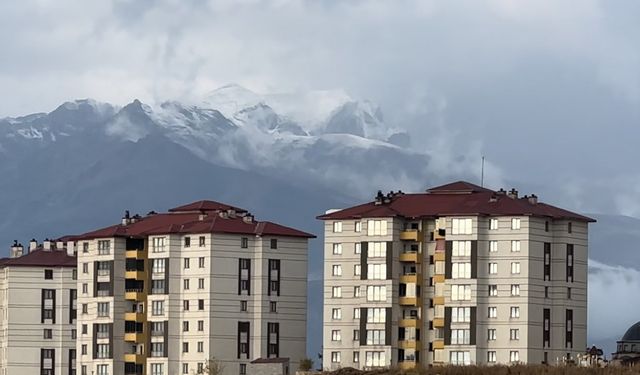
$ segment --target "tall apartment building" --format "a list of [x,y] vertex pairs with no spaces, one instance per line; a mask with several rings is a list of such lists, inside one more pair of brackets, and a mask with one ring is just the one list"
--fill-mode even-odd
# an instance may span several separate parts
[[573,358],[586,349],[587,315],[587,231],[590,218],[540,202],[535,195],[519,197],[517,191],[494,191],[464,182],[455,182],[417,194],[379,193],[374,201],[342,210],[331,210],[318,218],[325,221],[324,321],[323,366],[329,369],[344,367],[366,368],[396,366],[404,368],[442,364],[549,363]]
[[76,343],[76,258],[71,250],[68,254],[63,244],[46,241],[41,245],[32,240],[28,250],[16,242],[11,248],[11,257],[0,259],[0,375],[29,374],[51,375],[58,374],[75,375]]
[[257,221],[246,210],[212,201],[202,201],[171,209],[166,213],[151,212],[144,217],[126,214],[121,223],[71,238],[78,248],[78,319],[77,362],[81,375],[110,375],[135,374],[166,375],[199,373],[209,359],[217,359],[224,367],[224,374],[245,374],[249,363],[256,359],[289,358],[292,372],[297,369],[298,361],[306,356],[306,317],[307,253],[308,241],[313,235],[270,222]]

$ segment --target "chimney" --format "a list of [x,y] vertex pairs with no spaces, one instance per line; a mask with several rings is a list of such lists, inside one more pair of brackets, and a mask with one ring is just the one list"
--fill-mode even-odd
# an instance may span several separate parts
[[72,241],[67,241],[66,246],[66,250],[68,255],[71,256],[75,256],[77,255],[77,251],[75,243]]
[[250,214],[245,214],[247,215],[243,216],[243,221],[246,223],[253,223],[254,217],[254,216]]
[[138,221],[142,218],[139,214],[135,214],[134,216],[130,218],[130,224],[132,224]]
[[233,209],[228,209],[227,212],[228,217],[233,218],[237,217],[236,216],[236,211]]
[[34,250],[38,247],[38,243],[37,240],[33,239],[29,242],[29,252],[33,251]]
[[530,204],[535,205],[538,203],[538,197],[534,194],[530,194],[532,195],[528,197],[528,200]]
[[207,216],[207,214],[203,212],[202,211],[199,215],[198,220],[200,221],[204,221],[204,220]]
[[[224,218],[224,219],[228,218],[228,213],[225,211],[220,211],[219,213],[219,217]],[[201,216],[204,215],[203,213]]]
[[518,191],[514,188],[512,188],[507,194],[508,197],[512,199],[517,199],[518,197]]
[[18,243],[17,240],[14,240],[14,242],[12,246],[11,247],[10,256],[11,258],[15,258],[19,257],[23,255],[23,250],[24,250],[21,244]]
[[383,204],[384,196],[384,195],[381,190],[379,190],[375,198],[375,205],[379,205]]
[[131,223],[130,212],[129,210],[126,210],[124,216],[122,218],[122,225],[126,225],[125,226]]
[[46,251],[51,251],[52,249],[52,243],[50,239],[46,238],[43,243],[43,249]]
[[55,246],[56,249],[58,250],[62,250],[64,247],[64,242],[62,241],[56,241]]
[[506,191],[502,188],[495,193],[500,196],[501,195],[506,195]]

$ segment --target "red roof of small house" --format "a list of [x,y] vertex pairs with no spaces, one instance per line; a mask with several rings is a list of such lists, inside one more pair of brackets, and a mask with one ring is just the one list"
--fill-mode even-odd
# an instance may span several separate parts
[[233,210],[237,212],[242,213],[247,212],[246,210],[215,201],[207,200],[203,200],[195,202],[189,204],[169,209],[169,212],[199,212],[218,211],[222,211]]
[[66,251],[66,249],[58,249],[44,250],[42,247],[31,251],[19,257],[13,258],[6,258],[0,259],[0,267],[11,267],[15,266],[20,267],[76,267],[77,263],[77,258],[74,256],[69,256]]
[[[139,218],[134,222],[126,225],[118,224],[103,228],[76,236],[66,237],[75,241],[99,238],[120,237],[144,237],[154,235],[179,234],[218,233],[237,234],[309,238],[316,238],[312,234],[278,224],[266,221],[246,220],[244,216],[226,214],[227,207],[243,214],[247,211],[211,201],[200,201],[172,209],[169,213],[158,213]],[[226,208],[223,210],[213,210],[214,205]],[[203,207],[202,210],[196,207]]]
[[380,202],[374,201],[318,216],[322,220],[337,220],[382,217],[392,217],[421,218],[460,215],[503,216],[534,216],[590,222],[595,222],[594,219],[557,207],[537,201],[537,196],[511,197],[505,190],[495,191],[462,181],[429,189],[424,193],[407,194],[400,192],[388,195],[384,195]]

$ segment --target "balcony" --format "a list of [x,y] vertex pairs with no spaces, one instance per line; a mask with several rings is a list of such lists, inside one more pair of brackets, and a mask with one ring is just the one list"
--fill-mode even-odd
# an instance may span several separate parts
[[129,321],[142,322],[146,321],[146,314],[139,312],[125,312],[124,317],[126,321]]
[[437,297],[433,297],[433,304],[436,305],[444,305],[445,303],[445,297],[443,296],[435,296]]
[[445,325],[444,318],[434,318],[433,321],[433,327],[438,328],[443,328]]
[[125,300],[135,301],[139,301],[143,299],[145,295],[144,294],[142,289],[128,289],[126,290],[125,291]]
[[145,357],[143,355],[134,353],[125,353],[124,356],[124,361],[130,363],[140,364],[144,364],[146,361]]
[[400,240],[409,241],[413,241],[418,242],[422,240],[422,232],[417,229],[407,229],[400,232]]
[[442,340],[437,340],[433,341],[433,349],[436,350],[440,349],[444,349],[444,341]]
[[402,262],[407,262],[420,263],[420,258],[421,254],[417,252],[410,251],[408,252],[404,252],[399,254],[399,260]]
[[434,254],[434,261],[439,262],[444,262],[445,260],[445,252],[441,251],[436,251]]
[[420,342],[415,340],[416,339],[409,339],[405,340],[400,340],[398,343],[398,347],[401,349],[405,349],[420,350],[421,344],[420,346]]
[[125,278],[128,279],[133,279],[142,281],[146,280],[146,274],[144,271],[134,270],[126,270],[125,273]]
[[145,259],[146,257],[146,255],[144,251],[136,250],[127,250],[125,254],[126,256],[126,258],[133,259]]
[[410,318],[408,318],[400,319],[398,323],[399,327],[406,327],[419,328],[423,325],[420,319],[413,317]]
[[140,332],[125,332],[124,337],[124,341],[129,342],[142,343],[146,342],[144,333]]
[[400,282],[405,284],[410,283],[416,284],[419,282],[420,276],[419,278],[420,275],[416,273],[404,273],[406,274],[400,276]]
[[414,297],[401,296],[400,298],[399,296],[399,304],[405,306],[418,306],[418,298],[414,296]]
[[445,275],[434,275],[433,278],[433,283],[444,283],[445,281]]

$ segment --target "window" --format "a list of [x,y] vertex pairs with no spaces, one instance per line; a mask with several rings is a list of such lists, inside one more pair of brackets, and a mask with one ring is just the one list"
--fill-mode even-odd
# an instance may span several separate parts
[[518,262],[511,262],[511,274],[520,274],[520,263]]
[[386,359],[386,353],[383,351],[366,351],[365,354],[365,367],[383,367],[387,366]]
[[356,329],[357,330],[353,330],[353,336],[352,340],[355,341],[359,341],[360,339],[360,331]]
[[488,318],[497,318],[497,307],[488,307]]
[[151,290],[151,294],[164,294],[165,292],[165,280],[163,279],[161,280],[152,280],[151,283],[152,288]]
[[571,300],[570,299],[572,298],[572,291],[571,287],[567,287],[567,299]]
[[109,344],[97,344],[96,347],[96,357],[99,358],[108,358],[110,357],[109,348]]
[[83,253],[88,253],[89,249],[89,244],[88,242],[84,242],[83,245]]
[[549,288],[550,287],[546,286],[544,288],[544,298],[549,298]]
[[367,330],[366,333],[366,341],[367,345],[385,345],[386,339],[386,334],[385,330]]
[[498,241],[489,241],[489,251],[492,252],[497,252],[498,250]]
[[520,316],[520,311],[519,307],[511,307],[510,310],[510,318],[519,318]]
[[82,293],[84,294],[88,294],[88,285],[87,283],[83,283],[82,286]]
[[354,289],[354,298],[358,298],[361,297],[361,290],[360,286],[355,286]]
[[189,330],[189,321],[183,321],[183,332],[188,332]]
[[97,312],[98,317],[109,317],[110,315],[110,303],[108,302],[98,302],[97,304],[97,308],[98,314]]
[[341,359],[340,352],[331,352],[331,362],[334,363],[340,363]]
[[471,265],[470,261],[465,263],[453,263],[452,266],[452,279],[467,279],[471,278]]
[[450,354],[450,364],[453,365],[469,365],[471,364],[470,357],[470,352],[468,351],[451,351]]
[[88,263],[83,263],[82,267],[83,273],[83,274],[87,274],[88,272]]
[[369,242],[368,250],[367,254],[368,258],[386,257],[387,247],[387,243],[385,242]]
[[386,301],[386,286],[367,286],[367,301]]
[[498,219],[490,219],[490,230],[497,230],[498,228]]
[[342,298],[341,287],[334,287],[336,286],[332,287],[332,297],[335,298]]
[[45,269],[44,272],[44,279],[50,280],[53,279],[53,270],[47,269]]
[[572,223],[570,222],[568,222],[567,229],[568,233],[572,233]]
[[241,248],[248,248],[248,238],[246,237],[242,237],[241,240]]
[[245,312],[246,312],[248,308],[248,304],[247,301],[240,301],[240,311]]
[[472,219],[461,219],[456,218],[452,219],[452,234],[472,234]]
[[496,263],[489,263],[488,266],[488,273],[494,275],[498,273],[498,264]]
[[271,239],[270,242],[270,248],[273,249],[277,249],[278,247],[278,240],[276,239]]
[[[108,365],[104,364],[99,364],[101,365],[97,365],[97,375],[109,375],[108,371],[109,367]],[[155,374],[155,373],[152,375],[162,375],[162,373]],[[105,358],[107,357],[102,357]]]
[[457,323],[466,323],[470,322],[470,319],[471,311],[470,307],[454,307],[451,309],[452,313],[451,318],[452,322]]
[[205,268],[205,258],[203,257],[199,257],[199,268]]
[[188,374],[189,372],[189,367],[188,363],[184,363],[182,366],[182,374]]
[[98,251],[99,255],[106,255],[110,253],[110,241],[108,240],[99,240],[98,243]]
[[467,256],[465,257],[471,256],[471,241],[452,241],[452,256]]
[[354,308],[353,311],[353,319],[355,320],[360,319],[360,308]]
[[519,218],[512,218],[511,221],[511,229],[513,230],[517,230],[521,229],[521,219]]
[[205,287],[205,279],[203,278],[199,278],[198,281],[198,289],[204,289]]
[[165,271],[165,259],[161,258],[159,259],[152,259],[152,273],[157,273],[155,274],[164,273]]
[[164,301],[152,301],[152,315],[155,316],[164,315]]
[[247,368],[246,364],[240,364],[240,370],[239,375],[247,375]]
[[151,342],[151,357],[163,357],[164,355],[165,344],[162,342]]
[[341,265],[333,265],[332,268],[332,276],[342,276],[342,269]]
[[496,361],[496,352],[494,351],[488,351],[487,354],[487,362],[490,363],[495,363]]
[[332,330],[332,341],[341,341],[341,331],[339,330]]
[[184,353],[188,353],[189,351],[189,343],[187,342],[183,342],[182,345],[182,352]]
[[273,301],[270,301],[270,312],[272,313],[276,313],[277,311],[277,302]]
[[549,222],[547,221],[545,221],[545,232],[548,232],[549,230]]
[[354,276],[360,276],[361,274],[361,265],[354,265]]
[[368,220],[367,223],[367,235],[370,236],[386,236],[387,234],[387,221],[385,220]]
[[204,299],[199,299],[198,302],[198,310],[202,311],[203,310],[205,309],[205,303]]
[[367,277],[368,280],[385,280],[387,277],[387,268],[386,264],[368,264]]
[[519,362],[519,351],[510,351],[510,362],[515,363],[515,362]]
[[157,238],[153,238],[152,252],[156,253],[159,252],[163,252],[166,250],[164,249],[165,243],[165,238],[163,237],[155,237]]
[[356,221],[354,227],[354,231],[357,232],[361,232],[362,228],[362,222],[358,221]]
[[199,236],[199,245],[200,247],[204,247],[205,245],[205,236]]
[[[197,373],[200,374],[204,372],[204,364],[202,363],[198,363],[197,366]],[[246,366],[245,364],[245,368],[246,369]],[[247,371],[245,370],[245,372]],[[242,368],[242,365],[241,366]]]
[[87,353],[87,344],[82,344],[81,347],[81,354],[83,355],[87,355],[88,351]]
[[88,325],[86,324],[82,324],[81,328],[81,332],[84,336],[85,335],[88,333]]
[[190,267],[190,258],[184,258],[183,261],[183,268],[185,269],[189,269]]
[[355,363],[359,363],[359,352],[355,351],[353,353],[353,362]]
[[184,246],[185,248],[189,248],[191,244],[191,238],[187,236],[188,237],[184,237]]
[[520,285],[514,284],[512,285],[511,286],[511,296],[519,296],[520,294]]
[[52,329],[44,329],[44,339],[52,339]]
[[191,280],[187,279],[184,279],[183,282],[183,289],[185,290],[189,290],[189,281]]
[[519,329],[510,329],[510,340],[519,340]]
[[386,309],[384,308],[367,308],[367,323],[385,323],[386,321]]
[[514,240],[512,241],[511,242],[511,251],[514,252],[520,252],[520,241],[518,240]]
[[73,269],[72,270],[72,280],[77,280],[77,269],[75,268]]
[[197,352],[200,353],[204,352],[204,342],[202,341],[198,341],[197,344]]
[[470,342],[470,329],[452,329],[451,332],[451,344],[456,345],[468,345]]
[[355,243],[354,248],[354,254],[361,254],[361,243],[357,242],[359,243]]
[[337,221],[333,223],[333,232],[336,233],[341,233],[342,231],[342,222],[338,221]]
[[572,244],[567,244],[566,247],[566,281],[568,282],[572,282],[574,281],[573,277],[574,271],[573,273],[574,267],[574,261],[573,257],[574,253],[574,245]]
[[88,314],[88,304],[82,304],[82,314]]
[[183,300],[183,311],[189,311],[190,307],[190,303],[189,300]]
[[341,320],[342,317],[341,310],[340,308],[333,308],[332,311],[332,319],[335,320]]
[[204,322],[203,320],[199,320],[198,323],[198,331],[204,331]]
[[164,375],[163,370],[163,364],[151,364],[151,371],[152,375]]
[[470,300],[471,298],[471,289],[470,285],[452,285],[451,288],[451,300],[455,301]]
[[487,333],[487,337],[488,341],[492,341],[496,340],[496,329],[488,329]]
[[488,296],[498,296],[498,290],[497,285],[488,285]]
[[340,243],[334,243],[333,246],[333,254],[336,255],[341,255],[342,253],[342,244]]

